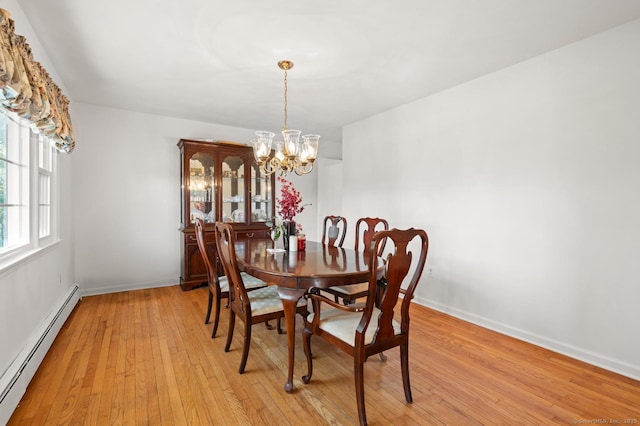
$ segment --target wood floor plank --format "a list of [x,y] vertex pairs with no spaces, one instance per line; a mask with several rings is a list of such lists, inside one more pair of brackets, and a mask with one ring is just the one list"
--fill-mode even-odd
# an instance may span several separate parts
[[[212,324],[203,324],[207,298],[206,287],[183,293],[178,286],[84,297],[65,323],[8,424],[47,424],[260,425],[316,425],[357,423],[352,358],[318,338],[312,338],[314,373],[311,383],[304,385],[300,378],[307,370],[301,343],[302,320],[297,318],[296,333],[294,392],[288,395],[283,389],[287,371],[286,337],[259,324],[252,329],[253,337],[245,374],[238,374],[243,324],[237,323],[231,351],[224,353],[229,311],[223,308],[217,339],[210,338]],[[626,422],[640,421],[640,382],[482,328],[418,305],[412,305],[410,361],[413,404],[405,403],[398,350],[388,351],[386,363],[372,356],[365,365],[365,392],[367,415],[370,425],[411,425],[566,424],[604,418]]]

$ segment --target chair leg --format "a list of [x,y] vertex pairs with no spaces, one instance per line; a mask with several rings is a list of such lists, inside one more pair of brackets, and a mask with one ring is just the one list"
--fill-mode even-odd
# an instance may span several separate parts
[[270,321],[265,321],[265,326],[268,330],[272,330],[273,328],[273,326],[268,322]]
[[245,330],[244,335],[243,349],[241,361],[239,369],[239,374],[243,374],[245,369],[248,357],[251,340],[252,325],[246,322],[245,322],[244,326]]
[[383,362],[387,361],[387,357],[383,352],[379,352],[379,357],[382,362]]
[[305,354],[307,362],[307,366],[308,370],[306,375],[302,376],[303,383],[308,384],[312,376],[313,369],[312,362],[312,356],[310,343],[312,332],[306,327],[305,327],[302,334],[303,344]]
[[207,312],[205,318],[205,324],[208,324],[210,320],[210,316],[212,308],[213,296],[213,294],[210,290],[209,292],[208,299]]
[[410,384],[409,374],[408,351],[408,341],[400,345],[400,353],[401,367],[405,396],[406,402],[412,403],[412,398]]
[[364,394],[364,360],[362,354],[355,354],[354,359],[354,369],[355,383],[357,406],[360,424],[361,425],[367,425],[366,416]]
[[230,347],[233,335],[234,328],[235,324],[235,318],[236,316],[232,309],[230,312],[229,322],[229,326],[225,348],[225,352],[229,352]]
[[283,334],[284,331],[283,330],[281,324],[281,319],[283,318],[278,318],[277,321],[277,330],[278,334]]
[[219,323],[220,314],[221,308],[221,301],[219,296],[215,296],[215,306],[214,321],[211,338],[215,338],[217,331]]

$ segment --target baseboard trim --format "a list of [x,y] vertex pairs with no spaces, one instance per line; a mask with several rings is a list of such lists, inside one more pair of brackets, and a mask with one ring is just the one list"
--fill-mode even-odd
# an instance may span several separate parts
[[171,279],[157,281],[145,282],[132,283],[120,285],[87,288],[85,287],[82,288],[82,296],[90,296],[122,292],[164,287],[178,285],[179,281],[180,280]]
[[50,315],[43,321],[41,326],[35,333],[0,379],[0,424],[6,424],[25,393],[27,387],[63,325],[80,299],[79,287],[75,284],[57,303],[58,309],[54,309]]
[[590,364],[636,380],[640,380],[640,366],[627,363],[578,347],[571,345],[533,333],[491,320],[487,318],[455,308],[441,304],[437,302],[423,298],[415,297],[414,301],[422,305],[480,326],[523,341],[548,349],[552,351]]

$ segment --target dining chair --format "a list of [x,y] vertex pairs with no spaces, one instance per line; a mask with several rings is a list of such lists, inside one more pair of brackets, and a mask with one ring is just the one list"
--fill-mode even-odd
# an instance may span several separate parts
[[[239,269],[234,246],[235,240],[233,228],[228,223],[216,222],[215,227],[215,238],[218,254],[229,281],[229,303],[230,309],[229,326],[225,348],[225,352],[229,352],[232,341],[236,317],[240,318],[244,323],[244,335],[243,350],[238,373],[243,374],[246,366],[250,346],[252,325],[266,322],[272,319],[278,320],[278,333],[283,334],[280,325],[280,319],[284,317],[283,305],[279,296],[277,286],[271,285],[248,292],[245,286],[244,279]],[[307,312],[307,300],[301,297],[295,311],[304,317]]]
[[[353,357],[356,397],[359,420],[361,425],[367,425],[364,395],[364,361],[371,355],[399,346],[401,369],[406,402],[412,402],[409,374],[409,328],[410,324],[409,309],[412,296],[419,281],[426,261],[428,246],[428,237],[425,231],[411,228],[406,230],[393,229],[378,232],[373,236],[371,247],[368,251],[369,265],[369,288],[365,302],[343,305],[318,293],[310,293],[305,296],[313,303],[313,312],[307,316],[302,334],[304,350],[307,362],[308,372],[301,379],[306,385],[310,382],[313,370],[311,346],[311,336],[315,334]],[[384,265],[387,282],[378,307],[375,302],[378,268]],[[378,255],[381,245],[386,242],[391,249],[385,260],[381,260]],[[407,289],[401,298],[401,287]]]
[[346,234],[347,226],[347,222],[346,218],[341,216],[329,215],[324,218],[323,225],[323,234],[321,243],[324,245],[328,245],[342,247]]
[[[205,324],[209,323],[213,306],[215,303],[215,309],[212,334],[213,339],[216,335],[220,316],[221,300],[229,298],[229,288],[228,281],[226,276],[218,276],[216,264],[216,253],[214,248],[206,244],[204,228],[204,221],[200,218],[195,218],[195,230],[196,238],[199,250],[202,256],[207,274],[208,288],[209,292],[207,310],[205,318]],[[251,290],[259,288],[266,287],[267,283],[257,278],[243,272],[242,275],[247,290]]]
[[[379,231],[389,229],[389,225],[387,219],[366,217],[358,219],[356,223],[355,248],[356,252],[361,250],[365,251],[369,249],[374,234]],[[366,296],[368,291],[368,283],[355,284],[330,287],[322,290],[333,295],[336,303],[342,298],[344,304],[349,304],[354,302],[358,299]],[[385,245],[384,241],[380,244],[378,256],[382,256]]]

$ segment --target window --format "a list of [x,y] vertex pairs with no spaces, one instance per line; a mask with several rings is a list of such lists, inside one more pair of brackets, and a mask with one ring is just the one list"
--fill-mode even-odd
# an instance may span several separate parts
[[54,195],[55,169],[57,154],[46,137],[33,131],[27,122],[10,113],[2,111],[0,115],[0,258],[5,258],[11,253],[39,247],[41,239],[51,237],[56,227],[54,223]]
[[48,139],[42,135],[37,135],[38,151],[38,180],[39,184],[38,189],[39,207],[38,205],[39,238],[47,237],[51,235],[52,209],[51,199],[52,193],[52,187],[53,161],[55,152]]
[[8,249],[28,243],[29,212],[28,207],[28,172],[29,154],[28,149],[29,137],[25,138],[25,131],[14,121],[4,114],[0,114],[1,119],[0,132],[0,249]]

